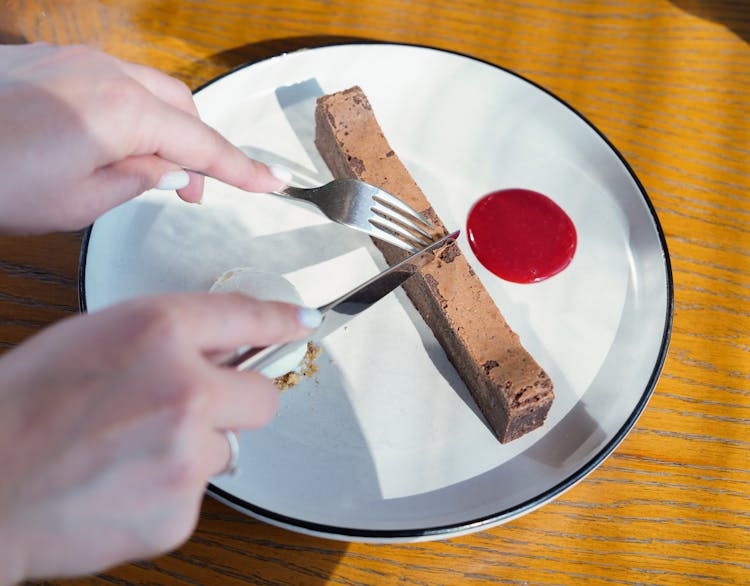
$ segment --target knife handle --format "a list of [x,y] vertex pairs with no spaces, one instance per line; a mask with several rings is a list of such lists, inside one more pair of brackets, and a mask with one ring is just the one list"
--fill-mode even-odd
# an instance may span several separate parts
[[257,347],[251,348],[240,353],[223,363],[223,366],[239,370],[250,370],[261,371],[283,357],[290,353],[294,352],[301,347],[306,345],[310,338],[262,347]]

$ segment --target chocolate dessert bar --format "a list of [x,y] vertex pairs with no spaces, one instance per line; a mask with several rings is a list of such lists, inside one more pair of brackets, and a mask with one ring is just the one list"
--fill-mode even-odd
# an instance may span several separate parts
[[[509,326],[457,245],[453,243],[441,251],[437,260],[426,267],[403,286],[408,296],[436,337],[467,386],[493,432],[504,443],[519,437],[543,424],[554,398],[553,385],[547,374],[521,344],[519,337]],[[439,231],[447,232],[429,202],[387,141],[376,119],[367,97],[358,86],[317,99],[315,146],[336,178],[356,178],[377,186],[400,198],[427,217]],[[373,240],[390,265],[405,257],[405,251],[381,241]]]

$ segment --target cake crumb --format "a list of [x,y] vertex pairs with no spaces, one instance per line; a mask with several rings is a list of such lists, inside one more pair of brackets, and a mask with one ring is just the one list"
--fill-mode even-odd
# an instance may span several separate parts
[[274,383],[280,391],[284,391],[296,385],[305,377],[311,378],[318,372],[318,367],[315,361],[322,352],[322,348],[313,344],[312,342],[308,342],[306,354],[302,361],[299,371],[295,370],[287,373],[274,379]]

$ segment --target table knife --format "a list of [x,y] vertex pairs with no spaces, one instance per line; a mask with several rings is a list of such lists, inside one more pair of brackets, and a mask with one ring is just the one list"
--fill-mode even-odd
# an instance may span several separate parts
[[309,338],[291,342],[246,350],[225,363],[226,366],[242,370],[260,370],[305,345],[310,339],[321,340],[344,325],[401,285],[423,267],[435,259],[435,251],[458,238],[460,231],[454,231],[421,250],[409,256],[341,296],[318,308],[322,315],[321,324]]

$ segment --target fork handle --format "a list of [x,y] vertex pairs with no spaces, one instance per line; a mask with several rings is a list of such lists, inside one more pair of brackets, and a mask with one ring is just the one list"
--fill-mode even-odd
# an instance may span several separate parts
[[289,186],[283,188],[285,189],[270,192],[271,194],[290,199],[306,201],[310,203],[314,203],[313,198],[314,193],[318,190],[314,188],[308,189]]

